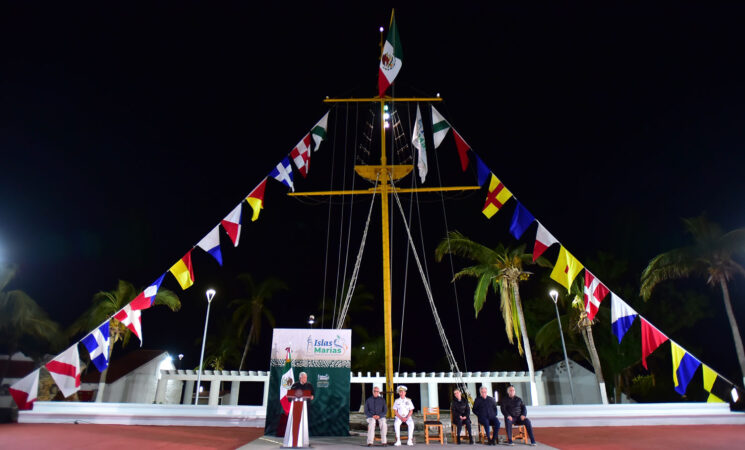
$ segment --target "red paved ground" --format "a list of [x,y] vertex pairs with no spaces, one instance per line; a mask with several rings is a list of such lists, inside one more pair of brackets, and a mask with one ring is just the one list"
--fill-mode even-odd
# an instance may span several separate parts
[[728,449],[745,448],[745,426],[739,425],[708,425],[706,426],[656,426],[622,427],[610,427],[538,428],[534,429],[537,441],[561,449],[666,449]]
[[[263,435],[263,428],[186,427],[50,424],[1,424],[0,429],[0,449],[37,449],[41,448],[74,449],[102,446],[107,449],[147,450],[154,449],[235,449]],[[536,437],[539,442],[561,449],[685,449],[691,448],[722,449],[745,448],[745,426],[726,425],[706,426],[677,426],[536,428]],[[519,445],[513,448],[523,448]]]
[[161,449],[235,449],[263,435],[263,428],[188,427],[178,426],[137,426],[69,424],[0,424],[0,449],[69,449],[92,448],[140,450]]

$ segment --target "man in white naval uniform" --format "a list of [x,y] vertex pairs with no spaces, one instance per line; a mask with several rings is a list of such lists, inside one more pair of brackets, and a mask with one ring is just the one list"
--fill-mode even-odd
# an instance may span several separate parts
[[393,410],[395,414],[394,425],[396,439],[395,446],[401,446],[400,433],[400,428],[403,421],[407,424],[408,432],[408,440],[407,445],[412,446],[414,445],[413,432],[414,434],[414,422],[412,416],[414,409],[415,409],[412,401],[406,397],[407,386],[402,385],[398,387],[399,398],[394,401]]

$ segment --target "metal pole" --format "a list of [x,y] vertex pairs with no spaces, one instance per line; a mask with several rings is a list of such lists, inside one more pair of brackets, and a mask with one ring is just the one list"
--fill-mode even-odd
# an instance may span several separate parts
[[203,362],[205,346],[206,336],[208,325],[209,315],[211,303],[211,297],[208,301],[208,305],[203,336],[200,359],[200,364],[198,370],[198,377],[197,381],[195,401],[194,405],[198,405],[198,401],[200,392],[201,384],[201,376],[203,369]]
[[554,301],[557,316],[557,320],[559,327],[564,356],[566,366],[569,379],[570,389],[572,400],[572,404],[575,404],[575,398],[573,386],[572,376],[566,349],[561,322],[560,319],[557,303]]

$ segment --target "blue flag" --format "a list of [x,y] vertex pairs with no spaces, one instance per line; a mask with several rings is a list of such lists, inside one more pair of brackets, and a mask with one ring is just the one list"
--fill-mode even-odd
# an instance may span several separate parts
[[674,342],[671,342],[671,346],[673,363],[673,378],[676,392],[677,392],[681,395],[685,395],[687,387],[697,369],[702,363]]
[[273,178],[288,186],[294,193],[293,172],[289,160],[286,156],[273,170],[270,174]]
[[489,178],[491,171],[472,149],[471,151],[474,156],[476,161],[478,181],[478,186],[483,186]]
[[510,230],[511,234],[517,239],[519,239],[525,231],[535,220],[534,216],[517,200],[517,206],[513,214]]
[[99,371],[102,372],[108,367],[109,347],[109,321],[107,321],[87,335],[82,341],[89,353],[91,360]]

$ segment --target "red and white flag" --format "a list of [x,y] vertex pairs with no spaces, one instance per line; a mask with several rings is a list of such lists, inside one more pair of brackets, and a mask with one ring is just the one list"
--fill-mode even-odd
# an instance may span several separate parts
[[142,346],[141,318],[141,311],[132,309],[130,304],[128,304],[113,317],[115,318],[133,332],[139,339]]
[[309,132],[296,146],[291,152],[291,156],[298,170],[305,179],[309,170],[310,151],[311,141],[311,135]]
[[238,246],[240,236],[241,228],[242,207],[242,203],[239,203],[221,222],[223,227],[236,247]]
[[32,409],[33,403],[37,398],[39,378],[39,369],[37,369],[31,373],[10,386],[9,390],[12,397],[16,403],[19,410],[28,410]]
[[533,262],[535,262],[550,246],[554,244],[558,244],[559,242],[553,235],[546,230],[540,222],[538,222],[536,237],[533,253]]
[[603,284],[599,280],[586,269],[585,270],[585,277],[584,294],[585,310],[589,320],[593,320],[597,313],[601,302],[609,294],[609,289]]
[[77,343],[64,352],[57,356],[48,363],[45,366],[59,388],[64,397],[68,397],[78,391],[81,383],[80,378],[81,373],[80,369]]

